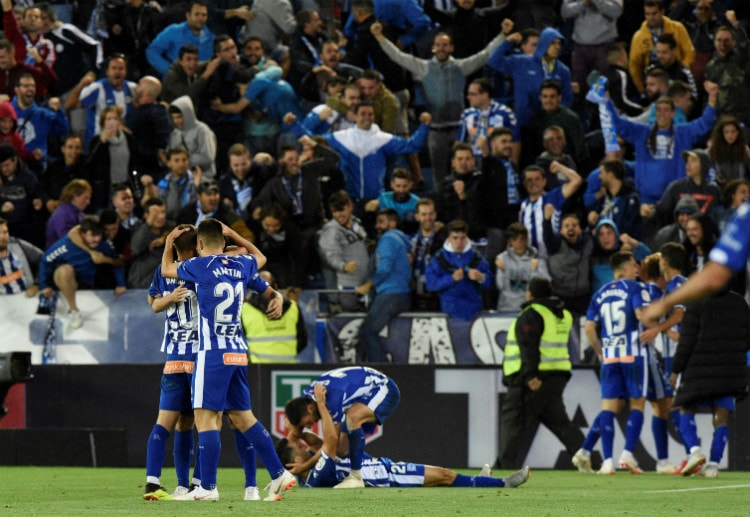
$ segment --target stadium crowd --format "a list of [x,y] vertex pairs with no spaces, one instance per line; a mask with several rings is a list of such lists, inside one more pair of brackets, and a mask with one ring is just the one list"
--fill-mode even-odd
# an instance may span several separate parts
[[[345,310],[376,308],[379,314],[365,328],[361,359],[386,360],[372,339],[381,324],[405,309],[441,310],[456,318],[471,319],[482,309],[519,310],[531,278],[550,278],[553,291],[575,315],[584,315],[592,294],[613,276],[607,260],[617,251],[632,251],[639,261],[668,242],[680,243],[688,250],[683,275],[701,269],[730,216],[750,197],[750,153],[746,144],[750,119],[750,46],[745,30],[750,10],[746,2],[727,0],[539,0],[521,3],[510,0],[318,0],[147,2],[142,0],[37,2],[2,0],[4,36],[0,45],[0,229],[0,293],[59,289],[69,301],[72,323],[83,324],[70,289],[147,288],[161,259],[166,236],[176,225],[216,218],[259,247],[280,288],[345,290],[330,305]],[[745,275],[734,279],[734,289],[746,294]],[[28,268],[39,272],[33,283]]]

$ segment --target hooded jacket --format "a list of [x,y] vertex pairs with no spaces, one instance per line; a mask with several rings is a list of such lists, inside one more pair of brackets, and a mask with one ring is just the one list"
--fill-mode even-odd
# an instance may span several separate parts
[[196,116],[192,100],[189,96],[185,95],[174,100],[170,105],[180,110],[183,118],[183,130],[174,128],[169,139],[169,149],[183,147],[188,150],[190,167],[200,166],[204,179],[212,179],[216,176],[215,161],[217,145],[215,135],[208,125],[198,120]]
[[[451,317],[467,320],[472,320],[482,308],[482,298],[479,288],[489,288],[492,284],[492,277],[488,263],[473,249],[470,242],[462,252],[456,252],[447,238],[442,249],[431,257],[426,270],[426,290],[438,292],[440,300],[441,311],[446,313]],[[468,268],[475,268],[484,274],[484,280],[481,284],[468,278]],[[464,278],[457,282],[451,277],[456,269],[464,269]],[[439,255],[442,255],[444,263],[448,265],[448,269],[444,267]],[[476,255],[479,260],[474,259]]]
[[7,101],[0,102],[0,118],[12,118],[14,122],[12,131],[7,134],[0,132],[0,144],[8,144],[13,146],[16,150],[19,159],[24,161],[25,163],[29,163],[31,156],[28,152],[22,136],[18,134],[17,114],[11,102]]
[[716,207],[720,204],[722,197],[721,190],[708,179],[709,171],[712,167],[712,162],[707,152],[703,150],[694,150],[692,151],[683,151],[682,156],[687,162],[688,153],[696,155],[699,159],[701,167],[701,183],[697,184],[691,177],[685,177],[671,182],[655,207],[654,217],[665,222],[673,222],[667,219],[672,215],[679,199],[686,197],[692,197],[698,205],[700,212],[710,215],[716,220]]
[[[519,255],[509,245],[506,250],[498,255],[504,262],[505,266],[504,270],[498,267],[495,276],[496,287],[500,291],[496,310],[503,311],[518,311],[526,300],[525,296],[527,287],[530,280],[535,277],[550,279],[546,259],[540,258],[536,249],[528,245],[525,254]],[[532,261],[537,261],[537,266],[533,267]]]
[[382,234],[378,241],[375,252],[375,270],[371,278],[377,294],[410,294],[411,266],[408,256],[410,249],[410,240],[401,230],[391,229]]
[[[616,224],[610,219],[603,218],[596,225],[594,231],[594,251],[591,257],[591,292],[595,293],[604,285],[613,280],[614,276],[613,272],[609,264],[609,259],[613,254],[621,249],[620,232]],[[598,243],[598,234],[601,227],[607,225],[614,229],[616,240],[615,248],[608,250],[603,249]],[[644,244],[639,242],[639,246],[631,250],[636,261],[639,262],[651,253],[651,249]]]
[[492,54],[487,64],[502,73],[512,76],[514,83],[514,109],[520,126],[526,126],[531,119],[542,107],[539,99],[541,83],[546,79],[554,79],[560,82],[562,87],[562,104],[570,108],[573,101],[572,82],[570,69],[558,59],[554,61],[551,70],[546,71],[542,60],[552,42],[557,39],[565,41],[563,35],[556,29],[548,27],[541,32],[538,46],[533,56],[511,53],[515,45],[505,39]]
[[687,213],[691,215],[700,211],[697,202],[690,196],[684,196],[678,199],[673,212],[673,217],[675,222],[658,230],[652,241],[653,249],[659,250],[662,245],[668,242],[673,242],[682,243],[686,238],[686,234],[677,221],[679,213]]

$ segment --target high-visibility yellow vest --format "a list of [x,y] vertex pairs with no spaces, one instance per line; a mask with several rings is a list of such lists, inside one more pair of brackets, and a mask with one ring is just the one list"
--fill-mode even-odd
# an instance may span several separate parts
[[278,319],[269,319],[266,314],[248,302],[243,303],[241,317],[243,328],[249,347],[248,353],[251,363],[297,363],[297,324],[301,316],[297,303],[291,300],[291,307]]
[[[542,316],[544,323],[544,328],[539,345],[540,349],[540,358],[539,371],[570,371],[572,367],[567,346],[573,322],[573,318],[569,311],[563,309],[563,317],[559,318],[548,308],[544,305],[532,303],[520,313],[519,317],[527,310],[532,309]],[[508,332],[504,351],[503,372],[506,377],[521,371],[521,351],[516,336],[516,325],[518,317],[511,324]]]

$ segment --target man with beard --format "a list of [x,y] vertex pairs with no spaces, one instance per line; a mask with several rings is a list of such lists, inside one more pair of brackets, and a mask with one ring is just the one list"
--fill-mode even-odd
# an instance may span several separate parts
[[302,123],[303,127],[311,133],[316,134],[331,133],[341,129],[347,129],[356,126],[356,115],[355,110],[362,98],[360,88],[357,83],[349,83],[344,87],[343,91],[334,96],[349,110],[344,114],[332,108],[325,103],[319,105],[313,108],[307,115]]
[[203,220],[209,218],[213,218],[223,223],[235,231],[245,239],[252,242],[254,238],[252,231],[248,228],[246,224],[237,214],[233,209],[220,202],[219,186],[217,182],[213,180],[210,180],[201,182],[197,189],[197,203],[189,203],[180,210],[177,217],[177,224],[193,224],[197,226]]
[[433,254],[440,249],[447,235],[444,229],[443,223],[437,222],[435,203],[431,198],[422,198],[417,202],[415,218],[419,225],[418,230],[411,237],[411,247],[410,252],[413,258],[412,262],[413,272],[413,309],[423,311],[439,311],[439,300],[436,293],[428,292],[425,287],[426,279],[425,275],[427,266]]
[[38,267],[43,254],[42,250],[26,241],[11,236],[6,219],[0,218],[0,295],[25,292],[28,297],[34,296],[38,291],[38,286],[34,280],[35,276],[34,272]]
[[415,230],[417,225],[415,218],[416,208],[416,204],[420,198],[411,192],[413,185],[410,172],[403,168],[395,168],[392,174],[392,178],[390,183],[391,191],[381,193],[378,199],[370,201],[364,209],[369,212],[381,211],[387,209],[392,209],[397,212],[401,223],[401,227],[404,231],[411,232]]

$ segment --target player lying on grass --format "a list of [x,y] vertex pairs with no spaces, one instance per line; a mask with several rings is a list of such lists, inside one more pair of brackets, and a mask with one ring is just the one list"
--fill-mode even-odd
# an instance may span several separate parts
[[[530,470],[528,466],[505,478],[495,478],[490,476],[489,468],[485,467],[479,476],[468,476],[456,473],[447,468],[404,462],[395,462],[387,458],[373,458],[366,454],[363,459],[361,472],[365,486],[384,487],[436,487],[440,486],[459,487],[516,487],[528,481]],[[312,487],[333,487],[348,475],[350,468],[349,460],[337,457],[338,433],[326,405],[326,388],[321,384],[315,384],[314,391],[322,428],[322,440],[312,433],[290,434],[291,439],[281,439],[276,446],[276,450],[284,465],[302,464],[317,450],[321,450],[321,458],[313,467],[298,473],[301,485]],[[301,445],[300,440],[304,441],[306,445]]]

